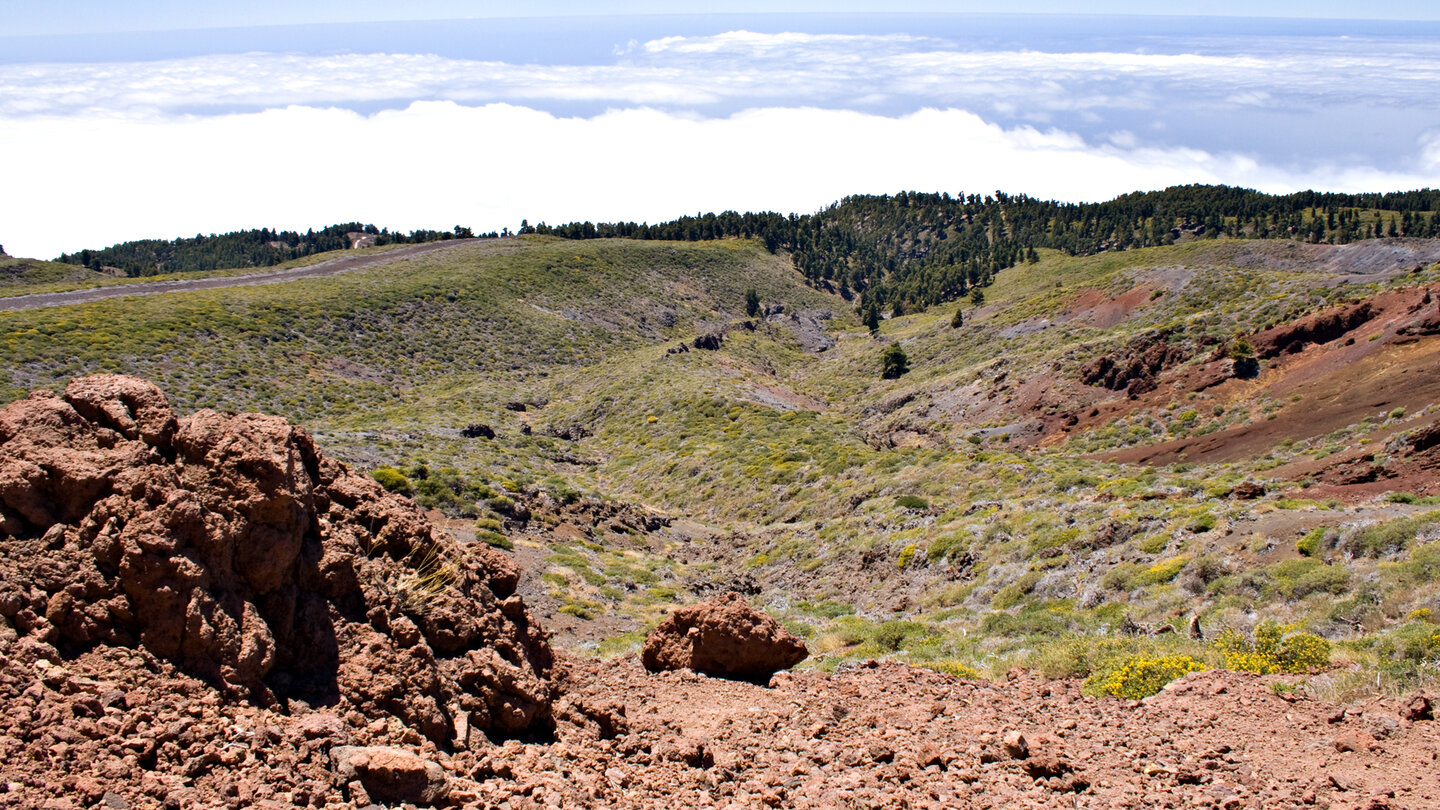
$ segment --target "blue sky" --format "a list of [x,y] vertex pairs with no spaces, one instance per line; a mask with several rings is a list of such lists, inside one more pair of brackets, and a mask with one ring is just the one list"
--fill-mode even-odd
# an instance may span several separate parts
[[1186,182],[1220,182],[1269,190],[1391,190],[1440,185],[1440,10],[1434,3],[1206,2],[1204,16],[1132,16],[1171,8],[1153,3],[1090,3],[1084,16],[1041,13],[1072,8],[1073,3],[1013,0],[1006,15],[952,13],[995,8],[993,3],[910,3],[899,13],[873,13],[878,4],[768,3],[707,4],[708,14],[657,14],[673,4],[547,2],[524,6],[430,0],[402,4],[373,2],[208,4],[0,0],[0,95],[0,172],[12,193],[0,197],[0,241],[11,254],[45,257],[118,241],[255,227],[304,228],[355,219],[398,228],[468,226],[487,230],[542,220],[661,220],[705,209],[811,211],[845,195],[906,189],[1020,193],[1083,201]]
[[1010,0],[1002,5],[986,0],[940,0],[896,2],[813,0],[733,0],[681,5],[669,0],[629,0],[597,3],[593,0],[546,0],[524,3],[495,0],[408,0],[402,4],[387,0],[254,0],[238,3],[196,3],[191,0],[149,0],[145,2],[116,2],[112,0],[0,0],[0,30],[22,35],[183,29],[272,24],[277,25],[339,22],[455,19],[565,15],[609,15],[699,13],[733,13],[756,14],[783,12],[832,13],[863,12],[987,13],[1002,10],[1008,13],[1093,14],[1247,16],[1413,20],[1440,20],[1440,5],[1430,0],[1393,0],[1383,3],[1356,3],[1351,0],[1207,0],[1203,3],[1144,0],[1094,0],[1080,5],[1071,0]]

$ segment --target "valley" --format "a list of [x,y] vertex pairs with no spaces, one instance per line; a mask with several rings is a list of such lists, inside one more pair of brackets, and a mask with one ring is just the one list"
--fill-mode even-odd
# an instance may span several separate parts
[[[327,453],[418,504],[455,547],[507,558],[517,571],[516,591],[601,703],[620,682],[642,689],[625,659],[673,608],[735,590],[807,643],[811,655],[779,690],[804,701],[804,723],[843,723],[814,714],[849,682],[913,678],[929,701],[958,701],[952,683],[1017,683],[1028,701],[1092,702],[1104,680],[1140,659],[1187,659],[1212,672],[1176,683],[1262,702],[1279,717],[1298,698],[1324,730],[1323,705],[1393,705],[1436,682],[1440,628],[1440,239],[1399,237],[1320,245],[1280,239],[1211,238],[1077,255],[1042,247],[959,300],[889,308],[873,332],[838,285],[797,272],[789,254],[754,239],[573,239],[534,235],[393,247],[360,260],[322,255],[296,275],[139,285],[147,294],[99,299],[51,273],[35,283],[47,305],[0,312],[6,402],[95,373],[125,373],[154,382],[180,415],[204,409],[275,414],[302,426]],[[1269,659],[1238,658],[1224,643],[1261,637],[1266,627],[1325,646],[1324,658],[1290,670]],[[1125,763],[1108,763],[1109,787],[1053,782],[1059,794],[1091,786],[1111,798],[1152,795],[1115,786]],[[998,734],[1004,718],[979,714],[956,722],[955,758],[971,723]],[[775,763],[756,769],[744,804],[765,795]],[[909,370],[885,379],[881,354],[900,348]],[[1383,787],[1348,771],[1334,778],[1366,793]],[[727,731],[674,720],[691,734],[729,740]],[[595,787],[590,801],[645,802]],[[543,779],[537,764],[518,758],[505,767]],[[1424,757],[1421,737],[1403,737],[1407,757]],[[715,784],[659,774],[704,794]],[[965,785],[1011,778],[982,768]],[[1301,803],[1308,784],[1274,794]],[[767,712],[789,713],[761,689]]]

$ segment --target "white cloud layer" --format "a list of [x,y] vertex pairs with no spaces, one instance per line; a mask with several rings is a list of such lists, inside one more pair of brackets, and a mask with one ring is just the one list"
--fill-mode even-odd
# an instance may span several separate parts
[[[441,100],[366,116],[344,109],[295,106],[248,114],[173,117],[93,116],[84,120],[52,115],[0,118],[0,170],[9,192],[0,196],[0,241],[12,255],[42,257],[127,240],[256,227],[303,228],[354,219],[407,229],[463,224],[485,231],[535,221],[663,220],[698,211],[749,210],[811,211],[848,194],[918,189],[986,193],[995,190],[1072,200],[1098,200],[1126,192],[1192,182],[1230,183],[1279,192],[1310,187],[1356,191],[1436,186],[1435,163],[1407,173],[1318,164],[1297,172],[1264,165],[1245,157],[1184,148],[1150,149],[1119,138],[1100,145],[1063,131],[997,126],[961,109],[929,109],[899,117],[809,108],[759,108],[719,119],[648,109],[628,109],[591,117],[562,117],[506,103],[472,107]],[[1434,161],[1434,141],[1408,147]]]
[[761,34],[739,31],[708,37],[671,37],[625,47],[606,65],[520,65],[409,54],[233,54],[144,62],[25,64],[0,66],[0,116],[124,112],[130,114],[200,108],[353,105],[399,100],[449,100],[466,103],[596,102],[613,106],[705,107],[720,104],[873,108],[888,103],[914,108],[927,105],[982,109],[1008,104],[1038,119],[1053,111],[1159,108],[1174,104],[1231,109],[1259,106],[1312,109],[1318,105],[1356,103],[1402,107],[1436,103],[1440,73],[1440,43],[1422,39],[1357,40],[1271,37],[1253,41],[1244,51],[1209,49],[1202,53],[1050,52],[1006,50],[961,50],[942,40],[904,35]]

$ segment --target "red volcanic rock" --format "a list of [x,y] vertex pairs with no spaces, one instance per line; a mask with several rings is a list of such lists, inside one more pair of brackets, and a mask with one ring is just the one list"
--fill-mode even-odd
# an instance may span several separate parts
[[724,677],[755,681],[766,681],[776,672],[793,666],[809,655],[804,643],[770,617],[751,608],[740,594],[731,592],[706,602],[680,608],[647,636],[642,651],[643,664],[651,671],[686,669]]
[[1273,358],[1283,354],[1301,352],[1307,345],[1328,343],[1365,324],[1380,313],[1375,305],[1367,301],[1334,308],[1309,315],[1292,322],[1261,331],[1250,339],[1257,356],[1263,359]]
[[1430,696],[1423,692],[1415,692],[1406,697],[1398,712],[1403,721],[1414,722],[1434,719],[1433,705]]
[[99,644],[145,650],[218,687],[227,696],[270,706],[296,700],[375,717],[390,715],[439,745],[448,744],[457,726],[509,734],[549,728],[553,695],[551,649],[515,591],[519,573],[508,558],[486,547],[462,548],[430,524],[415,505],[323,455],[306,432],[279,417],[203,411],[178,420],[158,388],[135,378],[103,374],[74,381],[61,397],[43,390],[0,410],[0,613],[21,636],[75,652]]
[[[365,747],[338,746],[330,751],[337,773],[348,786],[359,782],[368,798],[385,802],[432,805],[446,798],[451,790],[443,767],[403,749],[383,746]],[[350,786],[352,794],[359,792]]]

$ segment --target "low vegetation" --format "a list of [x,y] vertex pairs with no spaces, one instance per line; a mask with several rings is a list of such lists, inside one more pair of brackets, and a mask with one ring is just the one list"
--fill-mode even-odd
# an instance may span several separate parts
[[[90,371],[121,370],[155,379],[180,407],[272,411],[306,423],[329,450],[373,473],[378,483],[472,527],[476,541],[538,560],[535,587],[574,622],[615,619],[616,635],[592,650],[629,649],[645,625],[708,587],[744,583],[818,654],[812,665],[832,668],[860,658],[896,658],[965,677],[998,677],[1018,665],[1052,676],[1087,679],[1090,692],[1137,698],[1196,668],[1235,669],[1300,680],[1331,695],[1400,687],[1440,677],[1440,511],[1424,486],[1348,496],[1318,478],[1330,458],[1364,446],[1382,460],[1404,454],[1397,441],[1436,420],[1435,402],[1390,403],[1310,435],[1296,415],[1318,406],[1308,393],[1271,386],[1286,358],[1259,359],[1251,336],[1329,306],[1440,281],[1433,263],[1377,274],[1295,268],[1316,219],[1327,222],[1321,240],[1358,241],[1383,199],[1328,197],[1244,218],[1178,215],[1172,229],[1137,223],[1126,250],[1100,250],[1088,231],[1112,209],[1095,209],[1018,242],[1014,264],[987,263],[980,294],[965,253],[965,312],[937,305],[959,294],[925,274],[921,248],[937,239],[947,216],[976,218],[1022,208],[1023,200],[948,202],[906,197],[854,199],[809,221],[834,242],[800,247],[770,219],[695,221],[695,241],[659,241],[667,232],[573,233],[567,229],[479,243],[381,268],[288,284],[107,301],[73,307],[0,314],[7,399]],[[1230,459],[1121,464],[1113,453],[1259,427],[1292,425]],[[671,529],[558,533],[538,506],[640,505],[675,519]],[[910,256],[877,281],[855,262],[825,269],[860,228],[854,213],[887,207],[883,220],[916,218],[905,239],[875,236],[881,257]],[[1152,353],[1169,364],[1127,391],[1083,382],[1087,362]],[[1428,232],[1433,216],[1396,209],[1409,234]],[[1389,331],[1374,351],[1415,351],[1432,337],[1395,347]],[[1222,366],[1229,376],[1194,384]]]

